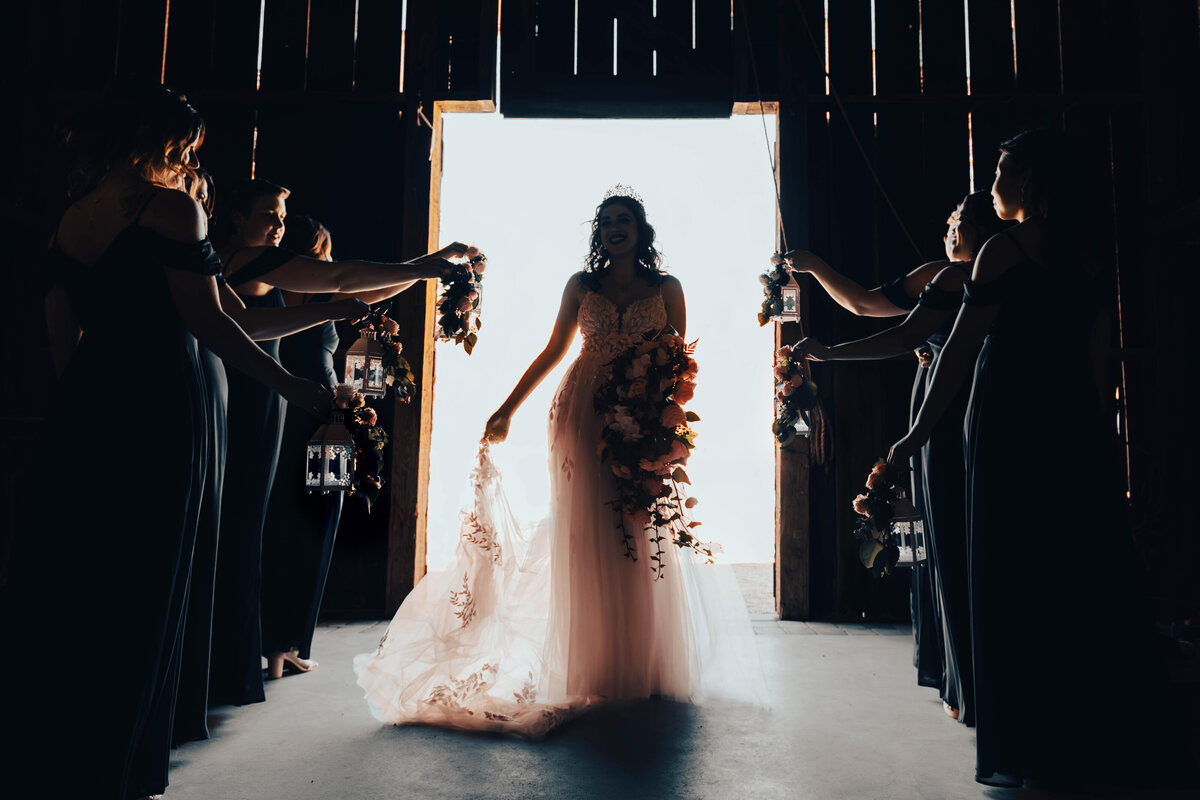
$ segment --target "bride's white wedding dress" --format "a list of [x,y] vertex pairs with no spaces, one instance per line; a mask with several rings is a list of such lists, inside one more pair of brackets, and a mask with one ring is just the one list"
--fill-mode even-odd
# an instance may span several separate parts
[[359,655],[353,664],[373,715],[393,724],[421,723],[540,736],[592,703],[663,696],[690,701],[712,695],[759,700],[761,677],[746,608],[731,571],[694,562],[691,552],[668,546],[662,578],[655,580],[645,534],[637,537],[638,560],[626,557],[610,501],[617,496],[609,465],[596,457],[600,423],[592,404],[596,388],[604,379],[604,364],[647,332],[664,329],[668,319],[660,293],[620,309],[599,293],[584,292],[578,314],[583,349],[558,387],[549,417],[551,515],[525,535],[512,513],[502,491],[501,478],[483,445],[473,472],[474,507],[461,513],[460,541],[449,569],[427,575],[404,600],[374,653]]

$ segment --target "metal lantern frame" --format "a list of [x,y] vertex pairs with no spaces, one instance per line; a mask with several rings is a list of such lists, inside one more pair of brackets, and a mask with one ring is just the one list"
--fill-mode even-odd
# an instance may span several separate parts
[[386,385],[384,365],[385,349],[377,339],[376,331],[364,328],[359,338],[346,352],[345,362],[344,383],[353,386],[355,390],[367,397],[383,397],[386,393]]
[[922,516],[913,504],[902,493],[901,498],[893,506],[892,530],[897,539],[899,557],[896,567],[910,567],[927,560],[926,546]]
[[328,423],[321,425],[310,439],[306,447],[305,488],[310,493],[316,492],[345,491],[352,489],[355,469],[355,453],[356,447],[353,437],[343,423],[343,414],[334,412]]

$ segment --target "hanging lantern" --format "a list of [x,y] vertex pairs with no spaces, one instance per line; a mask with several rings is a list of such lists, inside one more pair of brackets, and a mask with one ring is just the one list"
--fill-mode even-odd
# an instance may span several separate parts
[[386,388],[384,366],[384,347],[376,340],[376,331],[364,328],[360,337],[348,350],[346,354],[344,382],[367,397],[384,397]]
[[893,503],[893,513],[892,524],[899,552],[899,557],[896,566],[910,566],[927,560],[922,516],[914,506],[902,494],[901,498]]
[[796,281],[792,279],[789,283],[780,287],[782,306],[782,310],[772,315],[772,319],[781,322],[798,322],[800,318],[799,310],[800,306],[800,291]]
[[353,486],[355,442],[343,422],[343,414],[334,412],[331,416],[330,421],[319,428],[309,441],[306,450],[306,465],[305,486],[308,492],[347,491]]

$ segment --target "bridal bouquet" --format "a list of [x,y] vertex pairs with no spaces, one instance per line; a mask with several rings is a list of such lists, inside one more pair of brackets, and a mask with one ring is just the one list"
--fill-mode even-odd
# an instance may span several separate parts
[[853,534],[859,547],[859,558],[863,565],[877,577],[887,574],[897,563],[900,557],[899,537],[895,529],[894,521],[899,515],[912,516],[913,509],[888,476],[886,460],[880,459],[875,464],[866,481],[867,493],[857,495],[852,503],[858,518]]
[[776,397],[775,402],[776,415],[772,427],[772,431],[779,445],[784,448],[793,441],[797,433],[797,424],[801,419],[811,427],[810,413],[817,402],[817,386],[807,376],[801,359],[793,359],[791,347],[783,346],[776,353],[776,362],[774,370]]
[[692,530],[700,525],[686,512],[698,503],[695,497],[684,497],[679,484],[690,483],[684,468],[697,436],[688,423],[699,421],[699,416],[681,407],[693,397],[698,367],[693,357],[695,343],[687,344],[681,337],[668,333],[638,344],[617,355],[607,366],[611,376],[596,392],[594,408],[603,421],[597,452],[602,462],[609,463],[617,485],[618,497],[610,503],[617,515],[626,555],[635,561],[634,534],[647,531],[654,550],[650,558],[656,577],[662,577],[664,542],[691,549],[711,559],[712,547],[696,538]]
[[417,390],[415,375],[406,359],[402,357],[402,344],[399,339],[399,324],[378,310],[363,319],[359,326],[360,331],[370,330],[375,332],[376,339],[381,345],[384,352],[383,359],[384,379],[387,386],[391,388],[397,400],[404,403],[410,403]]
[[437,304],[437,338],[442,341],[453,341],[463,345],[465,351],[470,354],[477,342],[477,333],[481,326],[479,311],[481,303],[481,281],[487,262],[486,256],[473,246],[466,251],[466,262],[455,265],[456,269],[441,280],[442,292]]
[[364,396],[348,385],[338,385],[334,400],[334,409],[344,415],[344,423],[355,443],[354,475],[349,494],[357,493],[366,502],[368,510],[377,498],[383,483],[382,473],[384,467],[383,452],[389,438],[384,428],[377,424],[378,418],[375,410],[366,405]]

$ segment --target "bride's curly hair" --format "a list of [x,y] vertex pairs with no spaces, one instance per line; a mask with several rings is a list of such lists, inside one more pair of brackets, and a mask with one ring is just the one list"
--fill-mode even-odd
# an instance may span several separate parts
[[603,211],[610,205],[618,203],[627,207],[636,218],[638,243],[635,255],[635,274],[652,286],[660,284],[666,275],[662,268],[662,255],[655,245],[655,231],[648,221],[645,210],[641,202],[629,196],[614,195],[604,199],[597,208],[591,224],[590,249],[585,261],[585,268],[581,279],[585,288],[591,291],[599,291],[603,279],[610,269],[608,253],[602,242],[600,222]]

